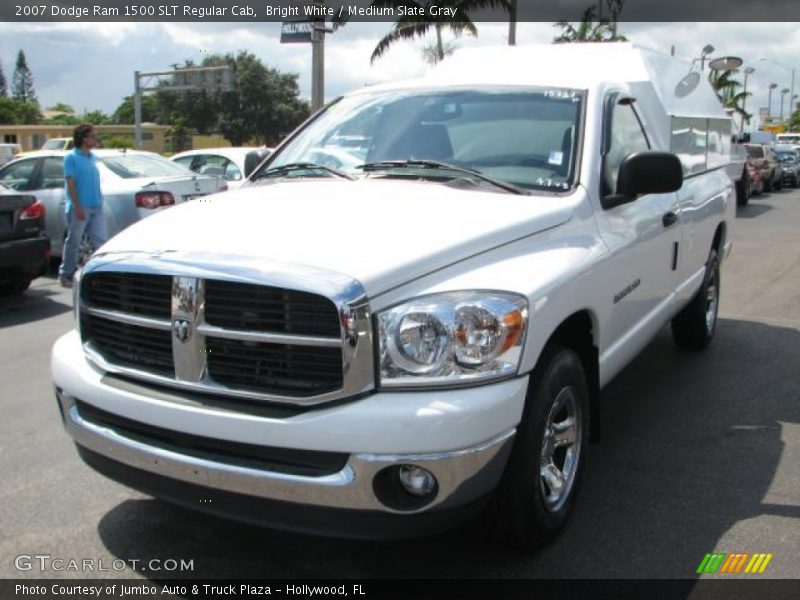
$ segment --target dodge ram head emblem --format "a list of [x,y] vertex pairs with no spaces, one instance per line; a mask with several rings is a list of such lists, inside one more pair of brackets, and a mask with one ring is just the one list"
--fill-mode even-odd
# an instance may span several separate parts
[[175,319],[172,324],[172,328],[175,336],[178,340],[182,342],[186,342],[189,340],[191,333],[190,324],[188,320],[182,319]]

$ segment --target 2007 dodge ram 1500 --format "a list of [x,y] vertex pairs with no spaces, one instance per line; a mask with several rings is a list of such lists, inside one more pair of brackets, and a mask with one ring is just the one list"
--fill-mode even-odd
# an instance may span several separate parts
[[601,388],[668,322],[680,347],[703,349],[714,335],[720,290],[720,264],[729,251],[728,231],[735,211],[730,154],[731,122],[705,79],[687,63],[624,43],[559,45],[461,51],[420,80],[368,87],[332,102],[297,129],[239,189],[165,211],[113,237],[86,266],[75,289],[76,328],[56,342],[52,357],[53,380],[64,424],[86,463],[120,482],[186,506],[276,527],[350,536],[403,536],[438,531],[487,508],[510,538],[531,548],[553,537],[568,517],[575,498]]

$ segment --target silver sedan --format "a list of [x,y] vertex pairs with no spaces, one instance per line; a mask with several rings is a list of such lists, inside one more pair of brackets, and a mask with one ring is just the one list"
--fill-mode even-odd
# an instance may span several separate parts
[[[104,210],[109,238],[133,223],[164,208],[225,189],[224,185],[215,178],[196,174],[154,153],[130,150],[97,149],[93,151],[97,155],[104,205]],[[61,256],[65,235],[65,183],[63,169],[65,151],[41,151],[13,161],[0,169],[0,182],[13,189],[33,194],[46,205],[46,230],[51,243],[52,256]],[[84,244],[80,253],[92,252]]]

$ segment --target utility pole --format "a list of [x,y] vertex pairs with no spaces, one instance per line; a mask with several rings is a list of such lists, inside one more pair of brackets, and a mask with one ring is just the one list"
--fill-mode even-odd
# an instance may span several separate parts
[[517,15],[517,0],[511,0],[509,6],[509,20],[508,41],[508,45],[516,45],[516,37]]
[[324,45],[326,29],[325,21],[313,20],[312,41],[312,112],[320,109],[324,104]]

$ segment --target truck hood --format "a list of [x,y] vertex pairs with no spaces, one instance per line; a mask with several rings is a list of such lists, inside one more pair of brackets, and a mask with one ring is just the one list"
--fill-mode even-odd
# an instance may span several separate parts
[[173,253],[215,258],[216,263],[247,256],[249,264],[259,259],[332,271],[357,279],[370,297],[465,258],[567,222],[579,200],[579,195],[513,195],[420,181],[401,181],[394,179],[334,180],[305,179],[268,184],[251,184],[239,190],[209,196],[162,211],[124,230],[104,245],[99,253]]

